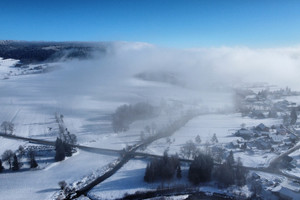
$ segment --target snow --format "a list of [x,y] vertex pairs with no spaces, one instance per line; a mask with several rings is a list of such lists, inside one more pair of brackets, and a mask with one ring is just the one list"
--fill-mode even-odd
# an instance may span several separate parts
[[[155,124],[159,130],[176,120],[187,110],[200,110],[203,114],[191,120],[183,127],[174,133],[170,138],[171,144],[167,144],[165,138],[156,141],[147,147],[146,152],[161,155],[168,148],[170,154],[178,153],[181,146],[190,140],[194,141],[195,137],[199,134],[203,144],[210,139],[215,132],[221,145],[240,139],[231,135],[244,124],[248,127],[252,127],[262,123],[269,126],[282,122],[276,119],[254,119],[243,117],[237,113],[232,113],[232,93],[228,91],[202,91],[197,89],[178,87],[170,84],[144,81],[126,76],[122,79],[117,74],[115,78],[108,72],[96,70],[94,74],[86,73],[80,65],[86,66],[84,62],[80,63],[75,66],[67,65],[50,73],[32,74],[25,76],[21,76],[21,72],[9,72],[16,69],[11,67],[19,61],[8,59],[0,59],[0,121],[11,121],[15,124],[14,134],[19,136],[30,137],[54,141],[57,137],[58,127],[54,117],[55,112],[64,115],[64,122],[69,131],[77,136],[79,144],[94,147],[114,149],[121,149],[140,141],[140,132],[148,125]],[[51,160],[34,170],[24,169],[14,173],[7,170],[0,174],[0,183],[1,199],[51,199],[58,190],[58,182],[64,180],[71,184],[77,183],[102,173],[107,165],[114,161],[117,157],[81,151],[63,161],[55,163]],[[105,199],[122,198],[126,192],[130,194],[140,191],[156,189],[161,183],[148,184],[143,181],[145,169],[148,161],[134,159],[125,164],[117,173],[94,188],[89,194],[90,196]],[[111,115],[119,105],[141,102],[149,102],[157,106],[166,103],[168,108],[164,109],[157,117],[145,120],[136,121],[130,125],[130,130],[122,133],[113,133],[110,119]],[[244,152],[234,152],[235,159],[240,156],[244,165],[256,167],[266,166],[271,159],[276,155],[272,153],[251,155]],[[0,137],[0,154],[9,149],[14,151],[21,145],[30,145],[26,142],[7,139]],[[187,183],[187,180],[174,181],[174,184]],[[299,171],[289,172],[299,175]],[[9,75],[9,79],[1,80],[5,77]]]
[[[155,84],[147,82],[141,85],[131,79],[124,80],[123,86],[117,87],[109,84],[95,85],[90,88],[86,88],[70,79],[69,76],[73,76],[71,68],[62,68],[50,73],[34,74],[23,76],[12,76],[8,79],[0,80],[0,102],[1,106],[0,115],[0,121],[10,121],[14,123],[14,134],[19,136],[30,137],[54,141],[58,135],[58,126],[54,117],[55,113],[64,114],[64,123],[70,132],[77,135],[78,143],[85,145],[103,148],[121,149],[140,140],[140,132],[145,126],[154,123],[160,128],[178,117],[181,110],[174,112],[161,114],[158,118],[134,122],[128,132],[116,134],[112,132],[110,117],[117,107],[125,103],[144,101],[150,101],[158,105],[165,96],[167,89],[169,99],[164,100],[169,103],[178,100],[182,103],[189,99],[184,107],[201,107],[206,103],[195,104],[200,95],[195,95],[195,91],[159,83]],[[58,182],[62,180],[72,183],[79,181],[100,170],[105,166],[116,159],[116,157],[96,154],[91,152],[79,151],[79,153],[61,162],[55,163],[51,160],[47,163],[40,164],[40,168],[35,170],[29,170],[28,167],[14,173],[7,170],[0,174],[0,190],[6,192],[0,198],[9,199],[31,199],[35,200],[51,198],[58,190]],[[143,182],[143,175],[146,164],[144,161],[129,161],[127,171],[123,173],[124,179],[127,172],[138,173],[131,180],[132,191],[142,188],[149,188],[147,184]],[[0,154],[9,149],[14,151],[21,145],[30,145],[26,142],[6,139],[0,137]],[[5,67],[6,71],[16,61],[5,60]],[[183,98],[179,93],[186,93]],[[133,181],[138,178],[138,185]],[[108,194],[112,192],[107,189]],[[4,69],[3,64],[0,69]],[[135,187],[139,185],[143,187]]]
[[58,182],[64,180],[68,183],[71,183],[100,168],[115,159],[114,157],[90,153],[90,152],[81,151],[77,154],[63,161],[56,163],[50,165],[44,169],[30,170],[23,171],[12,173],[14,172],[5,172],[0,174],[1,180],[1,190],[6,192],[1,192],[1,198],[6,199],[12,199],[12,198],[16,200],[20,199],[50,199],[54,192],[59,190]]
[[139,190],[149,190],[149,188],[156,189],[158,184],[153,184],[149,185],[148,183],[144,182],[143,178],[147,162],[140,160],[131,160],[126,164],[115,174],[113,176],[97,186],[89,192],[89,196],[93,198],[104,199],[111,199],[122,198],[125,193],[130,194],[134,193]]
[[9,59],[4,59],[0,57],[0,80],[3,79],[4,79],[8,78],[10,74],[12,74],[14,70],[9,67],[13,66],[19,62],[19,60]]
[[[111,199],[122,198],[126,194],[133,194],[138,191],[147,191],[154,190],[161,186],[161,182],[147,183],[143,180],[144,175],[148,160],[141,160],[133,159],[127,163],[117,172],[111,177],[95,187],[87,194],[94,199],[105,199],[107,200]],[[170,185],[188,184],[187,178],[187,170],[183,170],[183,179],[179,180],[175,178],[169,183],[165,183],[165,185]]]
[[[242,117],[237,113],[235,114],[215,114],[201,115],[191,120],[183,127],[170,137],[173,142],[169,147],[169,151],[171,154],[180,153],[180,147],[188,141],[190,140],[195,141],[195,136],[199,135],[202,141],[202,145],[207,141],[209,141],[215,132],[219,142],[223,144],[242,139],[231,135],[241,128],[241,124],[245,123],[247,127],[252,127],[257,125],[261,122],[268,126],[279,123],[279,120],[275,119],[254,119],[247,117]],[[166,139],[162,139],[158,140],[153,143],[149,145],[146,151],[150,153],[155,154],[162,155],[168,146],[166,143]]]
[[235,159],[240,158],[244,166],[251,167],[268,167],[271,160],[277,156],[279,155],[272,153],[260,152],[256,151],[255,153],[241,152],[235,152],[234,155]]
[[292,175],[299,177],[300,177],[300,150],[298,150],[294,152],[289,155],[289,156],[293,158],[292,163],[295,167],[296,168],[292,168],[291,170],[284,170],[284,173]]

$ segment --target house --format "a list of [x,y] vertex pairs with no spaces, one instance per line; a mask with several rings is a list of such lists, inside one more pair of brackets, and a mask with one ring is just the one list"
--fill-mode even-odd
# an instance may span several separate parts
[[243,128],[239,130],[233,135],[240,137],[244,138],[242,139],[247,139],[247,140],[254,136],[254,132],[252,130],[248,130],[248,129]]
[[256,110],[252,110],[250,115],[249,116],[249,117],[259,119],[264,119],[265,117],[265,116],[262,111]]
[[288,133],[286,129],[281,127],[278,127],[276,130],[276,134],[281,135],[286,135]]
[[273,134],[270,136],[271,138],[272,143],[282,143],[284,139],[285,138],[281,135],[275,135]]
[[231,142],[230,143],[225,146],[230,149],[234,149],[239,148],[239,144],[235,141]]
[[250,103],[252,103],[256,101],[257,101],[256,95],[248,95],[245,100]]
[[255,130],[261,132],[269,132],[269,127],[266,126],[262,123],[259,124],[259,125],[255,127]]
[[258,149],[260,150],[264,150],[271,149],[272,146],[271,143],[264,138],[260,138],[254,141],[253,142],[254,146]]

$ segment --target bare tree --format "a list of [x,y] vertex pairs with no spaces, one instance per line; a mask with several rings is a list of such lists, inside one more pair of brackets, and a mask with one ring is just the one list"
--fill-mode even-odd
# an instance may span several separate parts
[[59,182],[58,183],[59,186],[63,191],[67,185],[66,181],[61,181]]
[[180,154],[184,157],[188,158],[188,159],[192,157],[195,157],[199,152],[199,150],[195,144],[192,140],[190,140],[186,142],[180,149]]
[[10,170],[12,168],[12,164],[14,156],[14,154],[12,150],[6,150],[2,155],[2,159],[3,161],[8,163],[9,167]]
[[3,123],[2,121],[1,128],[4,132],[6,134],[12,134],[14,130],[14,124],[13,123],[8,121],[4,121]]
[[195,138],[196,145],[197,143],[199,145],[202,141],[199,135],[198,134]]

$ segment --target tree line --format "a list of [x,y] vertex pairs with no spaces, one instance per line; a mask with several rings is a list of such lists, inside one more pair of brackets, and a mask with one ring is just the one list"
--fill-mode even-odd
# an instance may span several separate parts
[[143,102],[139,102],[141,103],[131,104],[125,104],[121,106],[116,109],[115,113],[112,114],[112,127],[114,132],[123,132],[129,130],[129,125],[135,121],[138,120],[146,119],[155,115],[155,109],[151,104]]
[[[247,172],[242,163],[240,159],[235,160],[231,150],[225,159],[221,161],[221,163],[217,164],[214,159],[213,155],[210,153],[204,153],[200,151],[194,156],[189,168],[188,173],[188,180],[193,184],[198,185],[199,183],[206,182],[213,180],[217,181],[221,187],[227,187],[231,185],[235,185],[242,186],[246,184],[246,178]],[[149,183],[156,181],[160,181],[164,182],[173,179],[176,173],[176,178],[181,178],[181,168],[179,159],[178,155],[174,155],[170,156],[165,152],[163,158],[157,158],[153,159],[148,163],[145,171],[144,180]]]
[[11,150],[6,150],[2,155],[0,161],[0,172],[2,172],[5,168],[4,169],[3,163],[5,163],[9,166],[9,170],[16,171],[18,171],[23,165],[23,163],[21,161],[24,156],[26,156],[30,166],[30,168],[35,168],[39,165],[38,164],[35,157],[35,152],[32,150],[25,151],[25,150],[23,146],[19,146],[18,150],[15,152],[14,152]]

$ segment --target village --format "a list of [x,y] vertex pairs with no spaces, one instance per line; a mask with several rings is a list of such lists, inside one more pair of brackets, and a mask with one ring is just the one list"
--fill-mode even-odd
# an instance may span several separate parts
[[[278,195],[281,199],[295,199],[299,197],[300,193],[300,189],[299,174],[295,174],[294,171],[298,171],[300,162],[299,163],[300,133],[300,122],[297,120],[300,109],[299,102],[288,101],[289,97],[293,97],[296,101],[300,93],[292,91],[288,88],[271,91],[268,89],[263,89],[255,93],[251,90],[238,90],[236,93],[236,99],[238,99],[237,108],[243,115],[251,118],[260,119],[273,118],[281,120],[281,123],[270,125],[272,126],[267,126],[263,123],[251,127],[247,127],[246,124],[242,124],[240,129],[233,133],[233,136],[241,138],[234,142],[230,142],[226,147],[232,150],[241,156],[246,155],[264,155],[265,160],[255,167],[281,173],[281,176],[273,175],[271,179],[268,176],[264,177],[265,174],[260,176],[254,172],[255,182],[266,192],[271,192]],[[282,181],[282,175],[292,175],[299,180]]]

